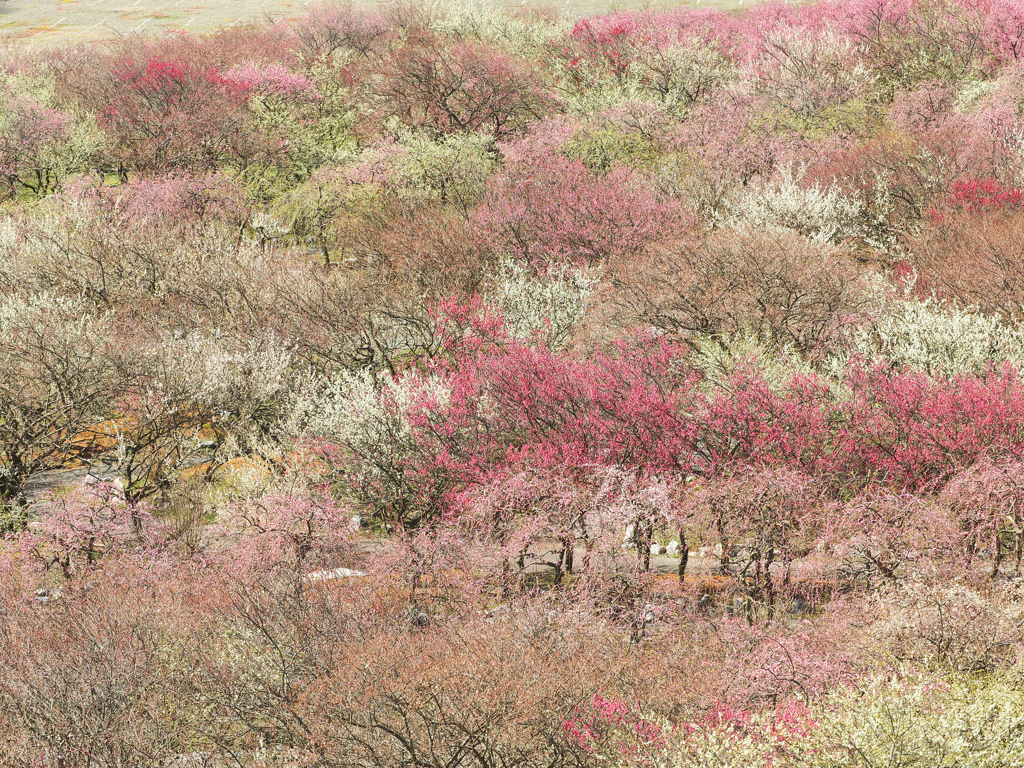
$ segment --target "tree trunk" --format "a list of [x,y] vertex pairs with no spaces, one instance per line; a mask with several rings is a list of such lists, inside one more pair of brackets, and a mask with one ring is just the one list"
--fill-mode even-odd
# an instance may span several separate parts
[[574,541],[571,538],[563,540],[562,562],[565,573],[569,575],[573,574],[574,560]]
[[678,578],[681,584],[685,582],[685,576],[688,564],[689,554],[689,548],[684,529],[680,528],[679,532],[680,550],[680,562],[678,568]]

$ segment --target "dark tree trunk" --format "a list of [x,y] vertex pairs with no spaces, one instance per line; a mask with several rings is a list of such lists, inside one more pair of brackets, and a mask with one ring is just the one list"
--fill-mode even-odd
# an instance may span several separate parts
[[687,569],[690,549],[684,531],[681,527],[679,531],[680,551],[680,562],[678,568],[678,577],[681,584],[684,582]]

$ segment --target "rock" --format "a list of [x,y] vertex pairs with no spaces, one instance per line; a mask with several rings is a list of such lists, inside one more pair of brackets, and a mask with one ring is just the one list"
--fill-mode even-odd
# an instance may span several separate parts
[[501,604],[490,609],[484,610],[484,616],[489,619],[491,619],[509,613],[509,606],[505,604]]
[[354,515],[350,520],[350,524],[353,528],[357,529],[362,526],[362,519],[360,515]]
[[635,525],[631,524],[627,526],[623,539],[623,543],[627,543],[633,539],[635,531]]
[[674,540],[669,542],[664,553],[671,557],[675,557],[679,556],[680,550],[680,545],[678,541]]
[[792,601],[789,611],[792,615],[801,615],[809,611],[810,607],[805,600],[798,596]]
[[312,582],[330,580],[341,578],[353,578],[364,577],[368,574],[364,572],[343,567],[334,569],[314,572],[303,575],[303,582]]
[[213,450],[217,448],[218,444],[217,440],[203,440],[198,442],[198,448],[201,450]]
[[166,768],[207,768],[213,764],[211,761],[212,757],[211,753],[195,752],[188,753],[178,753],[164,758],[164,764]]
[[734,597],[730,604],[726,604],[726,611],[729,616],[739,616],[745,613],[747,608],[747,601],[740,597]]
[[665,547],[659,544],[655,543],[650,546],[650,555],[662,555],[665,551]]
[[45,605],[57,599],[61,596],[61,590],[57,589],[50,590],[43,588],[39,588],[34,591],[34,598],[40,605]]

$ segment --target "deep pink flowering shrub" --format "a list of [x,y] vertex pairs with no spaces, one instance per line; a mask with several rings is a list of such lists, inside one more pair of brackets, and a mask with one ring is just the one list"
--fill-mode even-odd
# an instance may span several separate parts
[[984,179],[966,179],[955,182],[952,189],[951,202],[955,205],[976,213],[1001,209],[1005,207],[1017,208],[1024,204],[1024,190],[1017,188],[1005,188],[991,178]]
[[1017,369],[1008,365],[980,376],[964,375],[938,380],[916,370],[892,371],[882,364],[869,367],[854,365],[846,372],[851,397],[840,400],[833,397],[827,385],[812,378],[794,379],[789,391],[778,395],[756,376],[740,378],[732,386],[732,391],[709,401],[708,434],[716,440],[705,444],[710,467],[720,466],[729,461],[786,464],[807,469],[836,483],[882,483],[896,489],[918,490],[939,488],[957,469],[969,466],[985,456],[1017,456],[1024,447],[1019,422],[1024,410],[1024,394]]
[[484,316],[484,328],[493,337],[471,334],[455,340],[454,358],[440,362],[435,372],[443,376],[450,390],[449,404],[436,414],[425,410],[415,415],[418,429],[438,447],[437,461],[463,476],[489,472],[495,463],[515,466],[519,461],[533,467],[580,466],[597,463],[644,467],[648,472],[678,468],[685,459],[684,447],[690,430],[681,413],[696,377],[686,365],[683,351],[676,345],[644,336],[589,355],[555,351],[508,338]]
[[233,67],[223,74],[224,80],[245,92],[266,99],[290,99],[295,101],[314,100],[318,96],[314,85],[304,74],[291,71],[282,65],[276,63],[259,66],[250,62]]
[[654,764],[655,757],[665,746],[665,735],[660,725],[635,714],[623,699],[599,692],[592,695],[588,706],[578,708],[574,715],[563,722],[568,739],[587,752],[612,753],[637,765]]
[[856,369],[851,374],[853,398],[849,406],[849,419],[842,432],[850,469],[898,488],[917,490],[935,488],[950,478],[956,470],[973,464],[984,457],[1018,456],[1024,447],[1021,419],[1024,414],[1024,391],[1018,370],[1008,365],[981,376],[960,375],[948,380],[935,380],[916,370],[892,374],[879,367]]
[[633,713],[626,701],[615,696],[607,696],[599,692],[592,695],[589,707],[581,708],[563,723],[567,738],[588,753],[612,754],[618,759],[628,760],[635,765],[654,765],[657,754],[665,749],[666,737],[663,727]]
[[99,125],[114,136],[123,151],[125,162],[136,170],[164,170],[182,166],[202,171],[215,168],[229,155],[245,119],[244,112],[247,94],[244,84],[228,79],[214,67],[203,67],[179,58],[167,58],[157,55],[141,61],[127,58],[114,62],[111,69],[109,102],[99,111]]
[[740,368],[730,378],[723,390],[704,397],[700,413],[701,437],[698,449],[702,467],[710,474],[745,466],[786,466],[824,474],[838,469],[834,463],[841,448],[838,429],[844,421],[843,406],[835,402],[828,382],[811,376],[795,376],[781,392],[772,388],[757,369]]
[[[437,514],[449,508],[462,491],[533,472],[586,476],[585,467],[616,466],[646,476],[680,473],[708,477],[712,494],[720,478],[752,470],[812,477],[840,497],[877,484],[898,491],[937,491],[958,471],[982,459],[1019,456],[1024,447],[1020,424],[1024,414],[1024,394],[1016,368],[1008,364],[985,373],[936,378],[920,371],[852,362],[845,373],[845,392],[837,392],[826,378],[802,372],[780,386],[769,383],[755,366],[741,367],[721,386],[704,391],[695,387],[701,376],[689,365],[685,347],[644,336],[585,354],[572,350],[554,350],[507,337],[500,316],[474,305],[447,304],[438,319],[449,340],[445,353],[430,363],[433,382],[405,405],[381,402],[386,409],[400,408],[409,425],[411,442],[390,472],[400,472],[418,492],[413,504]],[[804,532],[794,557],[820,534]],[[771,528],[757,521],[750,530],[763,533]],[[804,528],[785,524],[790,536]]]

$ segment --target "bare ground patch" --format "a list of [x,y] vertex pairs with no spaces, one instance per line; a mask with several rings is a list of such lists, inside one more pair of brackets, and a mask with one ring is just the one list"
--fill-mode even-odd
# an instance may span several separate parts
[[[319,0],[180,0],[26,0],[0,0],[0,38],[28,40],[35,44],[47,44],[107,38],[142,33],[168,33],[180,30],[206,32],[243,23],[262,20],[278,21],[294,19],[305,13],[310,4]],[[537,0],[486,0],[491,4],[512,7],[527,5],[554,7],[576,14],[584,15],[631,7],[671,7],[675,6],[737,8],[755,0],[660,0],[624,3],[619,0],[554,0],[548,3]]]

